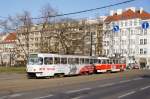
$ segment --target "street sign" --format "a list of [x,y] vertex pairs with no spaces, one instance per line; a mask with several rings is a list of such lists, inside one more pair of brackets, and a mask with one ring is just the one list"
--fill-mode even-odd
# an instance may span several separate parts
[[119,31],[119,27],[120,26],[116,25],[114,26],[113,27],[113,31],[115,32]]
[[145,29],[149,28],[149,23],[147,22],[143,22],[142,24],[142,28]]

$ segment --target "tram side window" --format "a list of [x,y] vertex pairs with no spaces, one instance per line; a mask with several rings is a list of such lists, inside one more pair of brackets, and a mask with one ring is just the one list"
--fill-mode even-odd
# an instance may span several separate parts
[[94,59],[94,63],[98,63],[98,59]]
[[113,60],[113,63],[116,64],[116,60]]
[[61,64],[67,64],[67,58],[61,58]]
[[104,58],[102,61],[102,64],[106,64],[107,62],[106,58],[105,60]]
[[80,64],[84,64],[84,58],[80,58]]
[[60,64],[60,58],[59,57],[55,57],[54,60],[54,64]]
[[94,59],[90,59],[90,64],[93,64],[94,63]]
[[69,58],[68,61],[69,64],[79,64],[79,58]]
[[42,65],[43,63],[43,58],[39,57],[38,60],[38,65]]
[[120,61],[122,64],[127,62],[124,61],[126,60],[120,60]]
[[110,61],[108,60],[105,61],[108,63],[110,63]]
[[73,58],[68,58],[68,64],[73,64]]
[[86,65],[87,64],[89,64],[89,59],[87,57],[85,60]]
[[110,60],[110,64],[113,64],[113,62],[114,61]]
[[121,63],[121,60],[118,59],[118,63]]
[[101,59],[98,59],[98,63],[102,64],[100,63],[102,63]]
[[51,57],[45,57],[44,60],[44,64],[47,65],[53,64],[53,58]]
[[79,64],[79,58],[75,58],[75,64]]
[[116,64],[120,63],[119,62],[119,60],[116,60]]

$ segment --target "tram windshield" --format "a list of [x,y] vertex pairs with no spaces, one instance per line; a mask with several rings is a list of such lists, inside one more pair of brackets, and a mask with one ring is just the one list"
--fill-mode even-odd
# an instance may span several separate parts
[[38,55],[30,55],[29,59],[28,60],[28,64],[31,65],[42,65],[43,63],[43,58],[41,57],[36,56]]

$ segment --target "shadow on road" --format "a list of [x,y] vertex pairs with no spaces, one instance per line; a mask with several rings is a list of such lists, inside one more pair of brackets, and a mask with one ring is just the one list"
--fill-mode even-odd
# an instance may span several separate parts
[[150,78],[150,75],[143,75],[140,77],[145,78]]

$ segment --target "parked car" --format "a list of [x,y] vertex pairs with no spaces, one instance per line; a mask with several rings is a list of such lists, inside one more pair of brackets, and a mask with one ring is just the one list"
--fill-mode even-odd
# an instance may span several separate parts
[[129,63],[127,67],[127,69],[140,69],[140,66],[138,64],[134,63]]
[[132,68],[135,69],[140,69],[140,66],[137,64],[133,64]]

